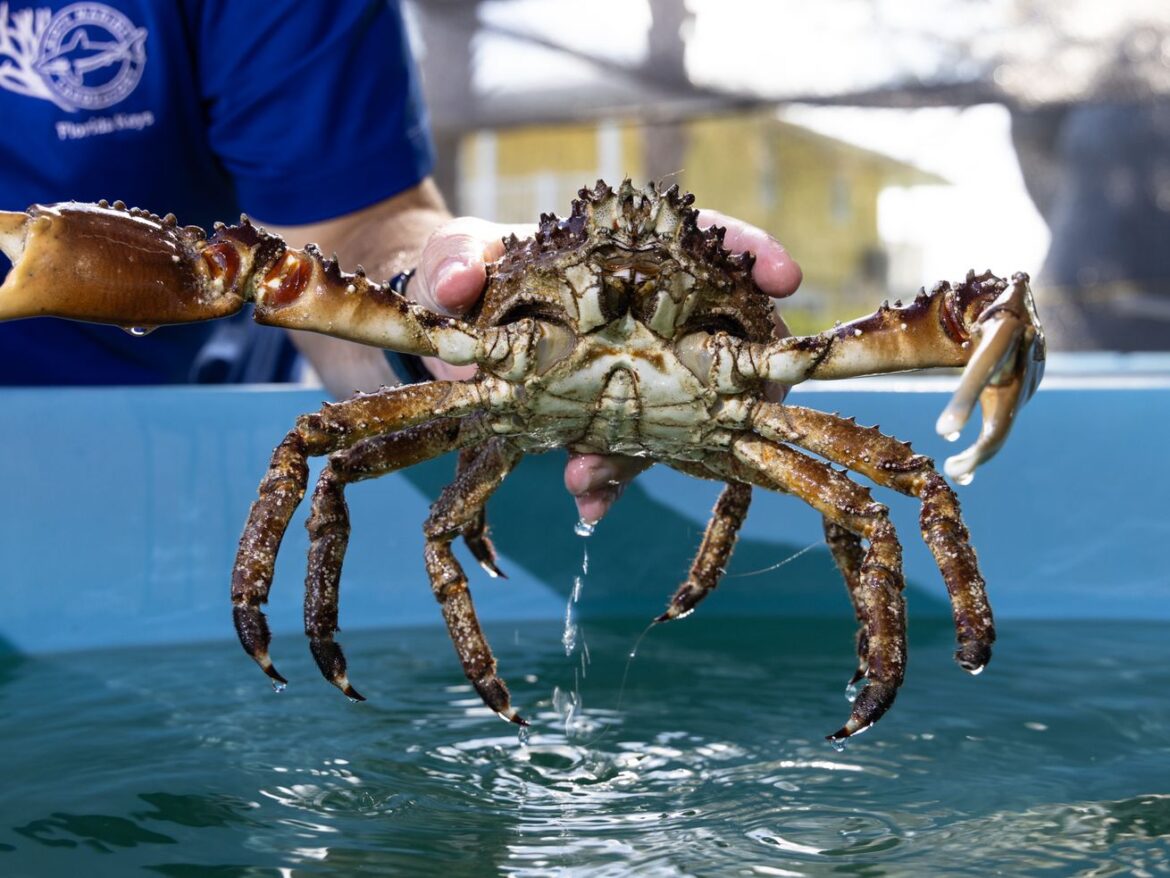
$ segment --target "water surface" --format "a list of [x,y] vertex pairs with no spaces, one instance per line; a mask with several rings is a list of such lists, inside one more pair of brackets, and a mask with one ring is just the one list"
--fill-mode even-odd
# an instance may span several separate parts
[[320,679],[298,638],[280,638],[273,652],[292,685],[278,696],[233,642],[0,660],[0,875],[84,876],[497,875],[647,876],[1170,875],[1170,705],[1163,674],[1170,651],[1164,629],[1156,625],[1010,622],[986,673],[971,679],[950,662],[951,635],[942,623],[914,623],[910,674],[897,706],[876,727],[838,754],[823,740],[849,713],[843,686],[851,670],[851,630],[845,622],[695,618],[651,631],[628,660],[645,621],[582,622],[572,655],[566,657],[560,622],[489,625],[488,630],[518,706],[534,723],[528,743],[480,706],[440,629],[386,631],[345,636],[354,683],[371,701],[352,705]]

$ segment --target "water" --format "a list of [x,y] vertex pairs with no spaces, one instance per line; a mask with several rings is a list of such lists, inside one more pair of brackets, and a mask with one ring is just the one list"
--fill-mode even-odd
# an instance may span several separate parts
[[[560,620],[487,626],[518,706],[534,723],[526,745],[465,686],[444,633],[437,629],[346,634],[352,676],[372,700],[352,705],[320,679],[298,638],[278,638],[276,656],[292,684],[278,696],[234,643],[0,660],[0,874],[7,876],[101,876],[500,875],[643,876],[1170,875],[1170,702],[1164,690],[1168,638],[1155,625],[1012,622],[1003,627],[996,659],[978,680],[954,667],[944,625],[915,620],[908,685],[888,717],[838,755],[823,739],[848,713],[841,689],[853,669],[850,626],[841,622],[720,619],[700,612],[687,622],[655,627],[627,658],[646,621],[589,621],[590,674],[577,680],[578,659],[562,652]],[[575,699],[569,724],[553,695]]]

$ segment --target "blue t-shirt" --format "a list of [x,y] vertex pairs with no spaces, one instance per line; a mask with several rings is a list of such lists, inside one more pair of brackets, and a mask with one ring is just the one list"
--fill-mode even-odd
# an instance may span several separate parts
[[[214,220],[234,221],[241,210],[273,224],[304,224],[361,209],[413,186],[430,172],[434,156],[398,0],[101,0],[7,0],[0,44],[0,209],[14,209],[53,201],[115,199],[162,214],[173,211],[182,223],[209,226]],[[134,338],[116,328],[40,318],[0,324],[0,384],[131,384],[212,380],[279,378],[288,357],[268,352],[271,374],[214,368],[193,375],[192,367],[217,324],[166,327],[146,338]],[[283,345],[283,332],[260,330]]]

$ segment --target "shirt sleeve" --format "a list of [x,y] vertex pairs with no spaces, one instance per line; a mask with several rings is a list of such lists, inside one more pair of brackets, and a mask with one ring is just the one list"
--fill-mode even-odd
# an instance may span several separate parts
[[232,0],[205,0],[200,7],[197,71],[200,81],[210,147],[233,180],[241,207],[262,220],[280,224],[302,224],[329,219],[370,205],[414,186],[433,169],[434,156],[423,99],[398,0],[267,0],[263,3]]

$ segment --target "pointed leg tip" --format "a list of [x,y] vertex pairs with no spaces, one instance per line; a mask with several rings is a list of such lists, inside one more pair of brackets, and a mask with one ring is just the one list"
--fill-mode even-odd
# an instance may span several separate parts
[[981,673],[990,661],[992,653],[991,644],[982,642],[967,642],[959,645],[955,653],[955,660],[962,669],[973,675],[977,675]]
[[676,620],[680,620],[685,618],[692,614],[695,610],[695,605],[687,605],[682,603],[672,602],[665,611],[652,621],[656,624]]
[[352,702],[363,702],[368,700],[362,695],[348,683],[340,684],[339,682],[338,687]]
[[491,559],[479,560],[480,567],[493,579],[499,578],[504,579],[509,579],[505,572]]
[[258,663],[265,673],[273,682],[281,687],[287,686],[288,680],[276,670],[269,657],[265,655],[256,659]]
[[529,722],[517,713],[517,711],[509,706],[508,708],[496,711],[497,715],[504,721],[510,722],[522,727],[529,727]]

